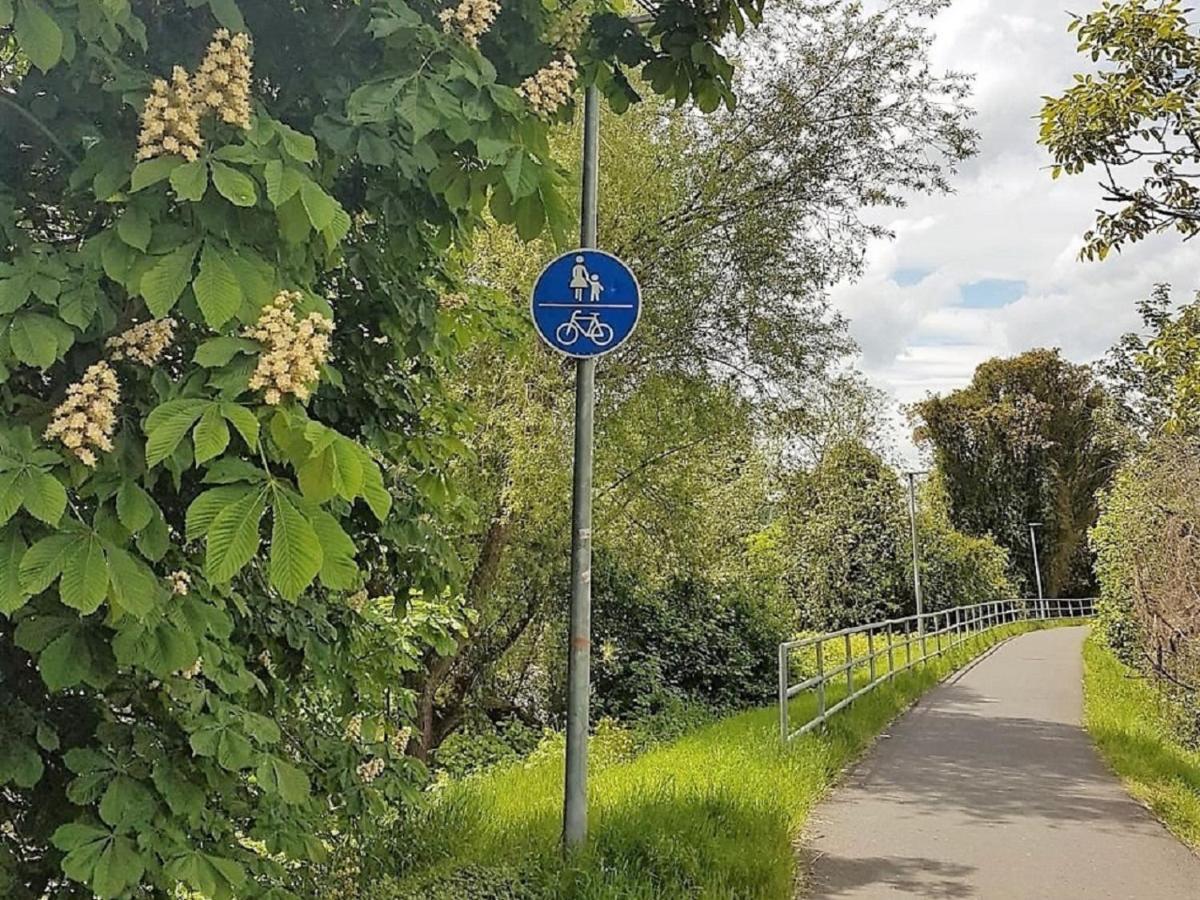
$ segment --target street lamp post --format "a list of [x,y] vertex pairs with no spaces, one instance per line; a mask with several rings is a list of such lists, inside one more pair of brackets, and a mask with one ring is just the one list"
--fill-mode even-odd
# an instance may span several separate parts
[[1032,549],[1039,605],[1042,618],[1045,618],[1047,610],[1044,597],[1035,529],[1040,527],[1044,524],[1040,522],[1028,522]]
[[924,609],[920,571],[920,556],[916,512],[916,496],[915,477],[928,473],[924,470],[905,472],[908,482],[909,506],[911,534],[913,573],[917,620],[918,635],[923,637],[925,628],[923,615]]

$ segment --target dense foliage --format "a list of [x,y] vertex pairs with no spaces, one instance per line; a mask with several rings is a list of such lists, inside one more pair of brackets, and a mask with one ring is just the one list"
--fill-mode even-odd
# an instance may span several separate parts
[[1200,46],[1192,10],[1176,0],[1105,0],[1100,10],[1073,18],[1069,29],[1077,35],[1079,52],[1089,57],[1098,70],[1077,75],[1074,84],[1057,97],[1047,98],[1042,111],[1040,139],[1054,157],[1053,177],[1101,169],[1106,202],[1118,208],[1100,210],[1095,227],[1085,235],[1084,258],[1103,260],[1110,251],[1139,241],[1152,234],[1173,229],[1186,238],[1196,234],[1200,226],[1196,164],[1200,159],[1200,147],[1195,140],[1200,80],[1197,64]]
[[1200,739],[1200,608],[1196,598],[1200,561],[1195,535],[1200,519],[1200,460],[1195,413],[1196,372],[1200,369],[1200,344],[1196,337],[1196,304],[1171,309],[1168,290],[1163,286],[1142,306],[1147,333],[1126,335],[1110,355],[1108,365],[1124,409],[1136,411],[1141,442],[1127,458],[1101,502],[1101,517],[1090,533],[1101,591],[1101,618],[1106,639],[1124,661],[1152,675],[1179,711],[1183,732],[1192,740]]
[[969,535],[991,536],[1010,553],[1010,577],[1019,583],[1032,586],[1034,569],[1028,529],[1029,522],[1045,523],[1038,542],[1047,596],[1086,596],[1093,581],[1085,534],[1097,516],[1096,496],[1110,478],[1121,451],[1108,421],[1110,401],[1088,368],[1064,361],[1057,351],[1034,350],[1010,359],[993,359],[979,366],[969,387],[919,402],[914,408],[918,439],[931,445],[938,470],[944,478],[954,525]]
[[530,239],[546,229],[564,241],[570,214],[547,137],[551,120],[570,116],[575,67],[621,109],[635,97],[628,75],[640,69],[655,89],[709,109],[732,104],[732,68],[716,46],[760,13],[754,0],[702,9],[669,3],[639,32],[601,4],[579,8],[469,0],[448,10],[394,0],[292,6],[258,0],[0,0],[0,614],[0,822],[0,890],[7,896],[126,896],[186,887],[214,898],[305,895],[312,866],[338,841],[361,842],[413,788],[421,768],[405,754],[416,698],[410,674],[453,648],[469,617],[455,600],[460,568],[446,531],[468,511],[446,475],[461,452],[462,407],[441,381],[470,332],[438,308],[458,282],[448,251],[489,213]]

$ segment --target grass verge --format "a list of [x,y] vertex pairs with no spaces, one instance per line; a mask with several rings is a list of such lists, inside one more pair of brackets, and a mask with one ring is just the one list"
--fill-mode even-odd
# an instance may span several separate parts
[[[453,898],[786,898],[793,896],[797,871],[794,843],[808,815],[846,766],[862,753],[884,727],[923,693],[1003,638],[1043,626],[1039,622],[1000,628],[920,667],[902,673],[836,716],[827,732],[806,735],[785,748],[779,742],[777,710],[770,706],[725,718],[630,760],[594,764],[590,780],[590,838],[588,847],[564,863],[558,847],[562,789],[562,759],[549,758],[453,783],[416,808],[414,819],[399,830],[405,844],[395,849],[400,876],[385,892],[392,897]],[[803,694],[791,703],[792,727],[815,715],[815,698]]]
[[1121,778],[1132,795],[1148,807],[1179,838],[1195,849],[1200,850],[1200,753],[1189,750],[1173,739],[1169,722],[1154,686],[1117,659],[1098,634],[1093,633],[1088,639],[1084,651],[1085,679],[1085,723],[1102,755]]

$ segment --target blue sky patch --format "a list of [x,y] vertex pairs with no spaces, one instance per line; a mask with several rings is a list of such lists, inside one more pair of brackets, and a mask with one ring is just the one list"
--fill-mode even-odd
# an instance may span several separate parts
[[959,306],[964,308],[987,309],[1000,308],[1011,304],[1023,297],[1027,289],[1027,283],[1022,280],[986,279],[980,281],[960,286],[961,300]]
[[909,287],[918,284],[931,274],[933,270],[925,268],[901,268],[896,270],[892,273],[891,280],[900,287]]

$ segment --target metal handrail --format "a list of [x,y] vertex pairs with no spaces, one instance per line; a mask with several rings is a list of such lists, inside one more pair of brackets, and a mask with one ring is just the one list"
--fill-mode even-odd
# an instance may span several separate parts
[[[879,685],[914,666],[941,655],[996,628],[1022,621],[1089,618],[1095,614],[1095,598],[1049,598],[995,601],[879,621],[780,643],[778,696],[781,738],[785,743],[826,724],[830,717]],[[812,689],[816,693],[817,709],[815,717],[794,731],[790,730],[789,700]],[[811,650],[816,672],[792,683],[792,670],[797,653]],[[844,676],[847,694],[831,706],[827,706],[827,685]],[[829,642],[838,642],[845,659],[826,667]],[[856,656],[855,637],[866,637],[866,649]],[[865,669],[866,682],[856,687],[856,670]]]

